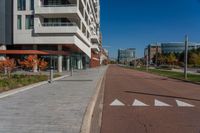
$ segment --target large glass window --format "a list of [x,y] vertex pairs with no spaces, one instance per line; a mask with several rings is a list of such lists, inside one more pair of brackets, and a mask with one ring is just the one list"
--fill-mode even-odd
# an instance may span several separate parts
[[34,0],[30,0],[30,10],[34,10]]
[[19,15],[17,17],[17,29],[20,30],[22,29],[22,17],[23,16]]
[[33,29],[34,24],[33,19],[33,15],[26,15],[26,23],[25,28],[28,29]]
[[19,11],[26,10],[26,0],[17,0],[17,4],[18,8]]

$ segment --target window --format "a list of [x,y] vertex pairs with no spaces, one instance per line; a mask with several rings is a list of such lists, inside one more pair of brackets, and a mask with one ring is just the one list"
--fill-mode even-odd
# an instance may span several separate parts
[[26,0],[17,0],[17,4],[18,8],[19,11],[26,10]]
[[22,17],[23,16],[19,15],[17,17],[17,29],[20,30],[22,29]]
[[25,22],[26,26],[25,24],[25,29],[33,29],[34,24],[33,19],[33,15],[26,15],[26,24]]
[[70,4],[68,0],[44,0],[44,5],[63,5]]
[[44,18],[44,25],[47,26],[65,26],[69,23],[71,22],[66,18]]
[[30,10],[34,10],[34,0],[30,0]]

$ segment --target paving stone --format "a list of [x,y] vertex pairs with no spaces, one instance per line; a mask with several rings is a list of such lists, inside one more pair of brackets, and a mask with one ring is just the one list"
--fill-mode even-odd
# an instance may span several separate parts
[[79,133],[80,131],[82,120],[84,116],[85,111],[90,99],[95,92],[97,82],[100,77],[105,71],[107,67],[100,67],[102,68],[91,69],[79,71],[75,71],[73,77],[68,77],[58,81],[53,82],[53,84],[48,84],[44,85],[10,96],[0,99],[0,133]]

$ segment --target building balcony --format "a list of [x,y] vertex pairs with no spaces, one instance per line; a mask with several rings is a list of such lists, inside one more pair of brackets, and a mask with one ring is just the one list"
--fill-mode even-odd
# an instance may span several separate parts
[[44,34],[48,35],[53,34],[55,38],[56,37],[59,37],[64,36],[60,34],[66,34],[66,36],[71,36],[75,35],[80,37],[81,38],[83,39],[86,44],[91,45],[90,41],[89,40],[86,36],[86,33],[84,33],[80,30],[80,26],[77,23],[73,22],[67,22],[61,23],[63,22],[55,23],[56,22],[52,23],[49,22],[45,23],[41,23],[35,24],[34,29],[34,33],[37,34]]
[[45,33],[77,33],[79,29],[78,25],[76,23],[72,22],[67,22],[63,23],[45,23],[39,24],[34,27],[34,32],[37,33],[42,33],[40,34]]
[[93,51],[98,53],[99,51],[100,53],[100,49],[98,44],[93,44],[91,48],[92,48]]
[[77,4],[67,4],[63,5],[46,5],[36,6],[35,9],[35,14],[71,14],[76,13],[78,12],[78,8]]
[[100,43],[99,38],[97,35],[92,35],[91,38],[91,42],[94,43]]

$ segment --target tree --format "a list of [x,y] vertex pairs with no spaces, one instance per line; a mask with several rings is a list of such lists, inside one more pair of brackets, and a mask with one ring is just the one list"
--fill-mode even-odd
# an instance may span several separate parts
[[191,53],[189,57],[189,62],[190,64],[194,64],[195,66],[200,65],[200,52],[199,54],[195,53]]
[[45,70],[47,68],[48,64],[49,63],[43,60],[45,59],[39,59],[39,61],[38,65],[40,70]]
[[170,53],[167,57],[167,63],[169,63],[169,64],[174,66],[174,63],[178,61],[177,60],[176,57],[174,53]]
[[159,53],[158,60],[159,64],[164,64],[166,61],[166,57],[164,55],[160,54]]
[[11,74],[13,70],[16,66],[16,63],[14,59],[6,58],[6,60],[5,60],[0,63],[0,67],[1,71],[3,71],[7,74],[10,79],[11,75]]
[[37,55],[29,55],[25,60],[20,62],[20,65],[23,67],[34,70],[34,68],[38,65],[39,59],[38,61]]

